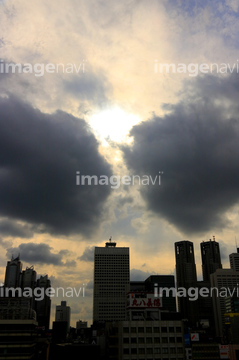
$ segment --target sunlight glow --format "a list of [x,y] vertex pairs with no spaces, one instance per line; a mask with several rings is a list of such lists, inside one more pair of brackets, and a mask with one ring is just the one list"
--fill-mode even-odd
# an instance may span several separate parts
[[114,108],[105,110],[94,114],[90,117],[89,122],[91,126],[98,136],[102,139],[109,139],[113,141],[120,142],[130,142],[130,139],[128,135],[130,130],[133,126],[142,120],[136,115],[128,113],[121,109],[116,107]]

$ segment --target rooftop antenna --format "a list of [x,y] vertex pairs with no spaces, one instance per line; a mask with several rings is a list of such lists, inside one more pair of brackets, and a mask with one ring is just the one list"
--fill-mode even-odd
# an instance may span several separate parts
[[215,236],[213,234],[213,241],[215,241]]
[[238,251],[237,242],[236,237],[235,235],[235,242],[237,253]]
[[110,236],[109,240],[110,241],[105,243],[106,247],[115,247],[116,246],[116,242],[112,242],[112,236]]

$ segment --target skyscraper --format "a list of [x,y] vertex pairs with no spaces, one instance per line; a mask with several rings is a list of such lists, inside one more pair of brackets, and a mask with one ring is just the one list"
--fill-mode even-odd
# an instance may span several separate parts
[[48,275],[44,275],[46,276],[41,276],[37,281],[36,286],[37,288],[41,288],[44,295],[43,299],[41,300],[36,300],[35,298],[35,308],[37,316],[38,325],[41,327],[45,327],[45,329],[49,329],[50,314],[51,306],[51,298],[45,294],[46,290],[46,289],[51,287],[51,283],[49,279],[48,280]]
[[206,281],[210,281],[210,274],[214,273],[217,269],[222,269],[221,259],[220,252],[219,244],[215,241],[215,237],[213,237],[213,241],[209,241],[203,242],[200,244],[201,248],[202,268],[203,280]]
[[126,320],[126,297],[129,290],[129,247],[116,247],[116,242],[111,242],[111,238],[108,243],[106,242],[105,247],[95,247],[94,262],[94,288],[93,311],[93,320],[97,321]]
[[34,266],[30,266],[32,267],[26,267],[26,270],[23,270],[22,273],[22,279],[21,283],[22,289],[26,288],[27,287],[31,288],[33,291],[36,285],[36,271],[34,270]]
[[[29,288],[32,289],[32,294],[34,294],[34,289],[36,285],[36,277],[37,275],[35,269],[34,271],[34,266],[30,266],[32,267],[27,267],[25,268],[27,269],[22,271],[21,280],[21,285],[23,292],[25,288]],[[35,309],[35,297],[33,296],[32,295],[31,302],[32,309]]]
[[235,271],[231,269],[217,269],[216,272],[210,275],[211,283],[211,288],[213,288],[212,294],[213,306],[214,315],[216,331],[216,336],[223,336],[223,334],[225,319],[224,315],[226,312],[226,295],[232,297],[235,293],[237,296],[239,289],[238,290],[239,278],[239,272]]
[[237,253],[233,253],[229,255],[230,267],[231,269],[235,271],[239,271],[239,248],[237,248]]
[[70,326],[70,319],[71,311],[70,307],[65,304],[67,304],[66,301],[61,301],[61,305],[57,305],[56,308],[55,318],[55,322],[66,322],[67,324],[67,333],[69,332]]
[[5,275],[5,284],[4,282],[5,287],[9,287],[7,288],[14,287],[12,288],[20,287],[21,283],[21,278],[22,264],[20,260],[20,256],[16,257],[18,258],[13,258],[9,261],[7,263]]
[[177,282],[177,287],[186,287],[190,286],[195,285],[196,281],[197,281],[196,268],[194,253],[194,247],[192,242],[188,241],[184,241],[176,242],[175,245],[176,270]]
[[[186,290],[191,287],[195,287],[197,282],[196,267],[195,263],[194,250],[193,243],[185,240],[185,241],[176,242],[175,245],[176,270],[177,285],[177,289],[181,287],[185,288]],[[189,319],[194,323],[195,321],[195,302],[189,301],[189,297],[178,297],[178,308],[184,318]]]

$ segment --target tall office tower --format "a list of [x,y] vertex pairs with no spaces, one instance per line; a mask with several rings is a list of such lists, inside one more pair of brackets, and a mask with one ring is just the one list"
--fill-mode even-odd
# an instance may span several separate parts
[[[21,287],[24,292],[25,287],[26,288],[28,288],[32,289],[32,294],[34,294],[34,289],[36,285],[36,277],[37,275],[35,269],[34,271],[34,266],[30,266],[32,267],[27,267],[25,271],[24,269],[22,272],[21,279]],[[31,303],[33,310],[35,307],[35,299],[33,295],[31,299]]]
[[[197,281],[196,268],[194,254],[194,250],[193,243],[189,241],[181,241],[175,243],[176,272],[177,288],[185,288],[186,290],[191,287],[195,287]],[[196,320],[195,305],[195,301],[189,301],[189,297],[178,297],[178,309],[181,313],[184,318],[189,320],[193,324]]]
[[238,295],[239,289],[238,285],[239,283],[239,272],[235,271],[231,269],[217,269],[216,272],[210,275],[211,283],[211,288],[213,304],[214,317],[215,321],[216,333],[217,336],[223,336],[225,320],[224,315],[226,312],[226,296],[233,296],[234,294]]
[[231,269],[235,271],[239,271],[239,248],[237,248],[237,253],[233,253],[229,255],[230,267]]
[[194,247],[192,242],[188,241],[181,241],[175,243],[175,251],[176,265],[177,287],[184,286],[182,287],[192,286],[192,284],[195,284],[197,280],[196,269],[194,253]]
[[33,290],[35,288],[36,284],[36,274],[37,276],[35,269],[34,271],[34,266],[30,266],[32,267],[26,267],[26,270],[23,270],[22,273],[22,285],[21,283],[22,289],[23,289],[27,287],[31,288]]
[[221,259],[220,252],[219,244],[215,241],[215,237],[213,237],[213,241],[209,241],[203,242],[200,244],[201,248],[202,268],[203,278],[204,281],[210,281],[210,274],[214,273],[217,269],[222,269]]
[[93,311],[93,321],[109,321],[126,320],[126,304],[127,294],[129,291],[129,247],[116,247],[116,242],[111,242],[111,238],[108,243],[107,241],[104,247],[95,247],[94,262],[94,288]]
[[55,322],[66,322],[67,324],[67,333],[69,332],[70,326],[70,318],[71,312],[70,307],[66,305],[68,303],[65,301],[61,301],[61,305],[57,305],[56,308],[55,318]]
[[9,261],[7,263],[5,277],[5,284],[4,282],[5,287],[9,287],[7,288],[14,287],[12,288],[20,287],[21,283],[21,278],[22,264],[20,260],[20,256],[16,257],[18,258],[13,258]]
[[37,280],[36,284],[36,288],[42,288],[36,291],[38,295],[39,293],[43,295],[43,298],[39,301],[40,297],[36,296],[35,299],[35,307],[37,318],[38,326],[43,327],[45,327],[45,329],[49,329],[50,316],[51,304],[51,299],[50,297],[46,295],[46,289],[50,288],[51,286],[50,280],[48,279],[48,275],[44,275],[46,276],[42,276]]

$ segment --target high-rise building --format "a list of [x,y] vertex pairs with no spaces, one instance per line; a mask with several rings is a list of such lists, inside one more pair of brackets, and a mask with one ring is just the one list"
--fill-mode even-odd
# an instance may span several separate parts
[[55,318],[55,322],[66,322],[67,324],[67,333],[69,332],[70,326],[70,320],[71,310],[69,306],[67,306],[67,302],[65,301],[61,301],[61,305],[57,305],[56,308]]
[[[36,285],[36,277],[37,275],[35,269],[34,271],[34,266],[30,266],[32,267],[27,267],[26,270],[23,270],[21,276],[21,287],[23,291],[27,288],[28,290],[29,288],[32,290],[32,294],[34,294],[34,289]],[[33,295],[31,299],[32,308],[34,309],[35,307],[35,299]]]
[[216,333],[217,336],[223,336],[224,327],[225,323],[225,319],[224,315],[226,312],[226,295],[231,296],[238,294],[239,288],[238,289],[239,277],[239,272],[235,271],[231,269],[217,269],[216,272],[210,275],[213,305],[214,317],[215,321]]
[[22,264],[20,260],[20,256],[19,256],[15,258],[11,257],[13,258],[9,261],[7,263],[5,275],[5,280],[4,285],[9,288],[11,287],[13,288],[20,287],[21,283],[21,278]]
[[[194,247],[192,242],[184,240],[186,241],[180,241],[175,243],[176,272],[177,288],[185,288],[186,290],[191,287],[195,287],[197,282],[196,267],[194,253]],[[181,313],[184,318],[189,320],[190,322],[195,323],[195,318],[196,314],[195,309],[195,302],[190,301],[188,297],[178,297],[178,309]]]
[[229,255],[230,267],[232,270],[237,271],[239,272],[239,248],[237,248],[237,253],[233,253]]
[[93,311],[93,321],[109,321],[126,320],[126,298],[129,291],[129,247],[116,247],[116,243],[110,240],[106,242],[105,247],[95,247],[94,260],[94,288]]
[[191,286],[196,283],[197,279],[196,271],[196,267],[194,253],[194,247],[192,242],[188,241],[184,241],[176,242],[175,245],[176,270],[177,283],[177,287],[184,287]]
[[35,308],[37,316],[38,326],[43,327],[45,327],[45,329],[49,329],[50,316],[51,304],[51,297],[46,295],[46,289],[50,288],[51,287],[51,283],[49,279],[48,280],[48,275],[44,275],[46,276],[41,276],[37,281],[36,286],[37,288],[41,288],[41,290],[44,295],[42,299],[40,300],[36,298],[35,299]]
[[33,291],[36,285],[36,277],[37,275],[35,269],[34,271],[34,266],[30,266],[32,267],[26,267],[26,270],[23,270],[22,273],[22,279],[21,283],[22,289],[23,289],[27,287],[32,289]]
[[213,237],[213,242],[212,240],[200,243],[201,248],[202,268],[203,280],[206,281],[210,281],[210,274],[214,273],[217,269],[222,269],[221,259],[220,252],[219,243],[215,242],[215,237]]

